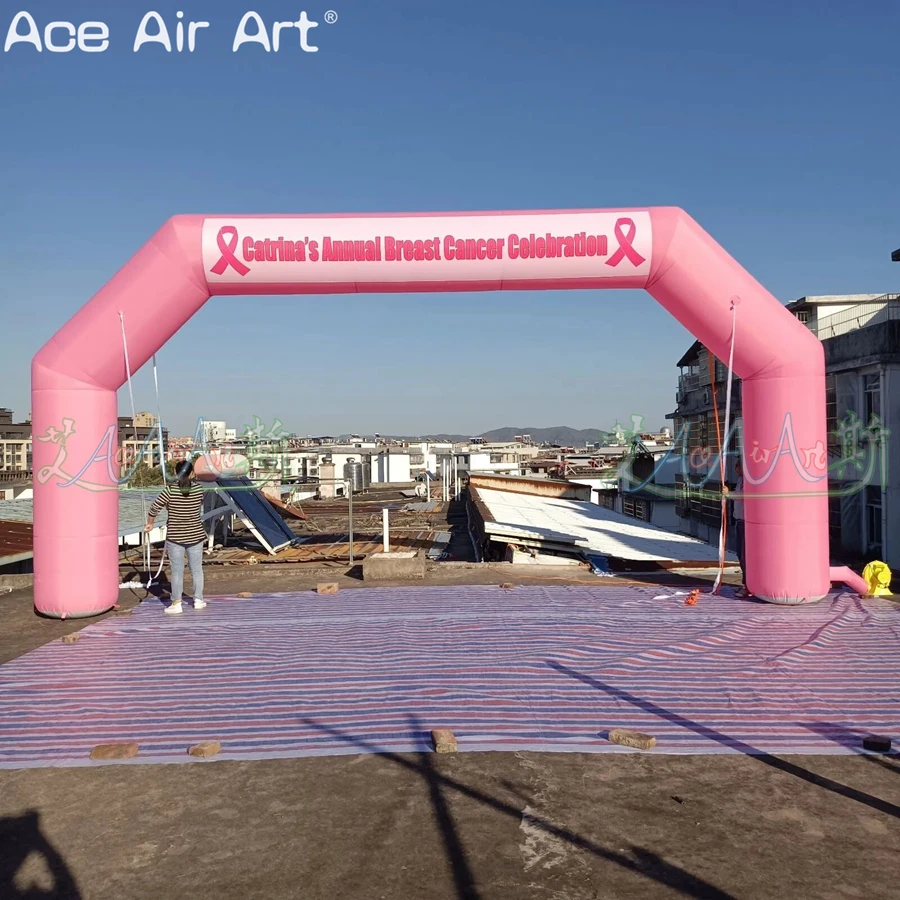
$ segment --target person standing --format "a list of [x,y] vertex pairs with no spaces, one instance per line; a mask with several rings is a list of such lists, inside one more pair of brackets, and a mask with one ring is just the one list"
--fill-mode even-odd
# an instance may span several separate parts
[[201,518],[204,490],[194,479],[193,463],[186,459],[176,470],[177,484],[166,486],[151,506],[145,531],[150,532],[154,526],[154,519],[164,507],[168,513],[165,549],[169,557],[171,569],[171,604],[164,610],[168,614],[179,614],[183,611],[182,600],[185,560],[187,556],[192,579],[194,595],[193,604],[195,609],[202,609],[207,605],[203,598],[204,580],[202,566],[204,544],[208,537]]
[[732,514],[734,523],[736,550],[741,570],[742,586],[737,596],[749,598],[750,594],[746,586],[745,543],[744,494],[744,482],[742,464],[739,458],[735,465],[737,480],[733,492],[726,486],[722,488],[732,505]]

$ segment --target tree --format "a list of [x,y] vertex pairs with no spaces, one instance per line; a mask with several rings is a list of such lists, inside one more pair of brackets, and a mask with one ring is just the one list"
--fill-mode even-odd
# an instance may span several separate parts
[[[128,483],[129,488],[141,489],[151,487],[162,486],[164,483],[163,474],[157,465],[152,467],[145,463],[141,463],[134,471],[131,478]],[[175,473],[178,463],[174,461],[166,461],[167,480],[171,482],[176,478]]]

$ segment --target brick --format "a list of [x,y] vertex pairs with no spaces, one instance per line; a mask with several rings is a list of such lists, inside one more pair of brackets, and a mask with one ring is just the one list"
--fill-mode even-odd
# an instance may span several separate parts
[[457,742],[455,736],[451,730],[447,729],[436,729],[431,732],[432,739],[436,753],[453,753],[457,752]]
[[78,642],[80,638],[80,633],[73,633],[63,636],[62,642],[66,644],[73,644]]
[[507,582],[500,585],[501,589],[507,590],[511,590],[516,586],[512,583]]
[[868,735],[864,737],[863,744],[864,749],[875,752],[879,752],[886,753],[890,751],[893,743],[889,737],[877,735]]
[[338,583],[318,583],[315,591],[319,594],[335,594],[339,591],[339,587]]
[[90,754],[90,758],[95,760],[126,759],[132,758],[138,755],[138,743],[126,743],[124,744],[111,744],[94,746]]
[[244,591],[239,593],[238,592],[237,597],[242,598],[249,598],[253,596],[251,592]]
[[609,742],[628,747],[643,750],[651,750],[656,744],[656,738],[636,731],[625,729],[614,729],[609,732]]
[[215,741],[199,743],[190,747],[188,751],[190,756],[202,758],[209,758],[218,754],[221,750],[221,744]]

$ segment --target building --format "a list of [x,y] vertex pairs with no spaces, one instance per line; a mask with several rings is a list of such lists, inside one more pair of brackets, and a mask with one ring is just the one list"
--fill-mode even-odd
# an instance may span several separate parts
[[[120,476],[124,476],[138,461],[153,466],[160,465],[159,436],[156,417],[148,413],[141,413],[133,417],[117,417],[118,443],[116,458]],[[11,410],[0,407],[0,481],[8,482],[12,480],[20,481],[32,477],[32,428],[30,420],[23,423],[13,423]],[[163,428],[163,443],[166,444],[167,431]]]
[[[852,310],[818,322],[818,335],[823,338],[826,368],[826,411],[829,432],[828,455],[830,476],[829,519],[832,555],[850,563],[881,559],[894,569],[900,568],[900,387],[900,294],[879,296],[877,304],[866,303],[863,324],[848,331],[837,318],[850,318]],[[880,445],[872,440],[881,425],[889,434]],[[873,314],[870,307],[880,304]]]
[[630,453],[620,464],[616,472],[614,504],[609,505],[609,491],[599,490],[600,503],[627,517],[637,519],[657,527],[672,530],[679,530],[680,522],[676,505],[678,482],[683,460],[681,455],[674,453],[674,445],[636,439],[633,444]]
[[203,420],[204,437],[207,444],[217,444],[224,443],[227,439],[226,433],[227,431],[227,423],[223,421]]
[[32,471],[32,429],[30,418],[25,422],[14,423],[12,409],[0,408],[0,480],[20,480],[23,475],[29,475]]
[[[33,486],[29,481],[21,480],[6,480],[0,476],[0,501],[25,500],[29,500],[33,499]],[[5,518],[0,509],[0,519]]]
[[[118,441],[117,460],[120,470],[120,476],[123,476],[138,463],[156,467],[160,465],[159,429],[156,418],[151,415],[152,424],[137,424],[141,421],[146,422],[147,412],[134,417],[117,417]],[[163,449],[167,447],[167,430],[162,428]]]
[[435,477],[439,467],[439,456],[449,456],[453,450],[453,443],[446,442],[416,441],[418,442],[410,442],[406,445],[410,455],[410,461],[411,473],[413,480],[423,480],[427,471],[429,477]]
[[[720,450],[719,441],[724,435],[728,372],[726,365],[712,357],[699,341],[695,341],[676,364],[680,370],[676,395],[676,410],[668,416],[674,423],[675,443],[671,456],[677,459],[677,471],[672,474],[679,494],[675,507],[677,527],[685,533],[711,543],[718,543],[721,524],[720,476],[710,477],[710,471],[717,462]],[[732,383],[731,422],[737,421],[742,416],[740,379],[735,376]],[[732,483],[737,480],[734,469],[735,457],[730,455],[726,464],[726,480]]]
[[[900,435],[900,294],[811,295],[788,304],[787,308],[823,341],[826,370],[826,407],[830,480],[829,519],[832,558],[850,563],[879,558],[893,566],[900,566],[900,486],[890,482],[900,471],[900,441],[885,442],[886,459],[880,459],[866,485],[860,484],[860,469],[854,461],[840,466],[842,453],[855,452],[845,445],[860,439],[875,417],[892,435]],[[680,370],[675,411],[668,417],[674,420],[680,471],[674,473],[678,494],[676,509],[679,530],[716,544],[722,522],[718,472],[701,486],[718,456],[716,410],[722,435],[728,370],[719,360],[710,367],[710,356],[697,341],[678,362]],[[732,391],[732,423],[741,417],[741,381],[735,376]],[[736,480],[733,454],[726,462],[726,480],[732,483]],[[868,458],[860,464],[867,469]]]
[[409,484],[414,480],[411,469],[411,458],[409,453],[401,449],[397,450],[385,448],[372,458],[372,481],[377,483],[390,484]]
[[[461,474],[491,474],[528,475],[534,469],[546,471],[550,466],[536,462],[540,453],[539,448],[531,443],[524,443],[517,438],[513,441],[501,442],[488,442],[482,439],[474,440],[442,452],[440,456],[449,458]],[[524,436],[530,440],[530,436]]]

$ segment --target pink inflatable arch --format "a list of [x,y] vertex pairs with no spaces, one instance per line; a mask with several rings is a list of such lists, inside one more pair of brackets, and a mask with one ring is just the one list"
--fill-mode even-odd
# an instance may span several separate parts
[[740,298],[733,368],[743,380],[744,445],[772,451],[747,457],[746,546],[748,588],[758,596],[777,603],[801,603],[820,599],[829,591],[831,578],[853,574],[829,571],[825,457],[826,440],[823,351],[820,342],[683,211],[674,207],[645,209],[315,216],[178,216],[171,219],[34,357],[32,371],[35,491],[35,606],[40,613],[60,617],[90,616],[112,608],[118,597],[116,450],[117,390],[127,381],[119,317],[124,312],[132,371],[139,369],[213,294],[330,294],[362,292],[644,288],[720,359],[727,359],[732,329],[732,298]]

